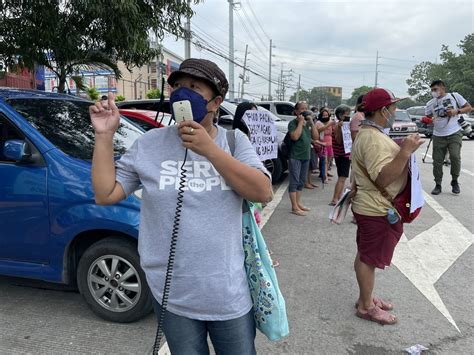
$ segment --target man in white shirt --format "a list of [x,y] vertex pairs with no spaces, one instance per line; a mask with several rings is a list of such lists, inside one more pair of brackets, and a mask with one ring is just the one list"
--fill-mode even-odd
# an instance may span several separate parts
[[433,118],[434,127],[433,134],[433,173],[436,185],[431,193],[436,196],[442,192],[443,165],[447,150],[449,153],[451,162],[452,190],[453,194],[460,194],[460,189],[458,181],[461,168],[461,152],[463,133],[462,129],[458,121],[461,114],[469,113],[472,109],[471,105],[458,93],[446,93],[446,86],[444,82],[440,80],[436,80],[430,84],[433,99],[428,102],[426,108],[426,115]]

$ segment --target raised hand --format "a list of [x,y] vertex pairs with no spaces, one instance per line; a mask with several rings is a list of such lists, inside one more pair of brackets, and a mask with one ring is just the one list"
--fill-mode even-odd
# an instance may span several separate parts
[[120,121],[120,115],[114,99],[115,98],[113,93],[109,92],[107,101],[103,100],[97,102],[89,107],[89,111],[92,123],[96,134],[109,134],[113,136],[117,129],[119,125]]
[[412,134],[405,138],[401,144],[401,149],[404,150],[410,154],[415,152],[424,142],[421,138],[419,134]]

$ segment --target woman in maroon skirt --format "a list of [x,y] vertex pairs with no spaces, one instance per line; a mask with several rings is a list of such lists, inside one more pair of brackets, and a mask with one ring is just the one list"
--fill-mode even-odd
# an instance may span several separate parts
[[[377,322],[381,324],[396,324],[397,318],[389,312],[393,309],[393,305],[373,295],[375,279],[375,268],[383,269],[390,265],[395,247],[403,233],[403,225],[394,207],[388,199],[383,196],[375,184],[385,189],[392,198],[399,194],[406,185],[408,171],[407,167],[411,154],[417,150],[423,142],[417,134],[408,136],[399,146],[384,133],[384,129],[392,127],[395,118],[396,104],[400,99],[395,98],[391,92],[385,89],[377,88],[366,94],[363,101],[366,120],[361,122],[361,128],[354,143],[352,151],[352,164],[354,177],[353,190],[355,194],[352,200],[352,207],[357,223],[357,245],[358,251],[354,265],[360,291],[359,298],[356,304],[357,310],[356,315],[364,319]],[[390,215],[389,211],[395,213]]]

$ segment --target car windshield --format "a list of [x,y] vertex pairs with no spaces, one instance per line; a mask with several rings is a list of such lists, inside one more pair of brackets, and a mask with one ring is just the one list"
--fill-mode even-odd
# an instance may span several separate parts
[[[91,160],[93,152],[95,139],[94,132],[91,122],[88,109],[91,103],[86,101],[67,100],[57,99],[29,99],[11,99],[7,101],[13,108],[25,118],[35,128],[53,144],[67,154],[73,157],[80,159]],[[122,155],[143,132],[124,118],[122,118],[117,131],[114,136],[114,155]]]
[[410,121],[411,123],[411,119],[409,115],[406,111],[396,111],[396,121]]

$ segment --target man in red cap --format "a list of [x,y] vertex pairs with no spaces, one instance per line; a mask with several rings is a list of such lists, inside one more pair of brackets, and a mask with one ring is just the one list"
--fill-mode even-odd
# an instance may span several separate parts
[[[406,185],[408,169],[407,168],[410,157],[420,146],[422,142],[418,134],[408,136],[399,146],[384,133],[384,129],[391,128],[395,119],[396,103],[401,100],[396,98],[389,90],[377,88],[365,94],[363,101],[363,110],[367,119],[361,122],[361,128],[354,143],[352,151],[352,162],[354,178],[352,189],[356,193],[352,200],[353,212],[357,222],[357,246],[358,250],[354,265],[360,291],[358,300],[356,304],[357,311],[356,315],[361,318],[387,325],[396,323],[397,318],[389,312],[393,309],[392,305],[373,295],[375,279],[375,268],[383,269],[390,265],[394,250],[403,232],[403,225],[393,205],[387,196],[392,198],[399,194]],[[382,188],[388,194],[382,194]]]

